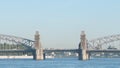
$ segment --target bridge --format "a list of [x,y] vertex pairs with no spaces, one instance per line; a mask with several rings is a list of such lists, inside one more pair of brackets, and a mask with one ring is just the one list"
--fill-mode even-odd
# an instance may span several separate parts
[[110,46],[114,46],[114,45],[110,43],[118,41],[120,40],[120,34],[116,35],[113,35],[99,38],[91,40],[87,40],[86,35],[84,31],[81,32],[80,38],[80,42],[78,48],[79,49],[65,49],[59,50],[61,49],[49,50],[43,50],[40,40],[40,36],[38,31],[36,31],[34,38],[35,38],[33,42],[33,40],[31,40],[24,38],[13,36],[0,34],[0,56],[27,56],[25,55],[29,56],[33,56],[33,59],[37,60],[41,60],[45,59],[45,55],[46,53],[55,52],[71,52],[78,53],[78,59],[81,60],[86,60],[90,59],[91,54],[95,53],[95,54],[99,53],[97,54],[108,53],[120,53],[120,49],[111,49],[107,48]]
[[38,36],[40,36],[38,31],[36,31],[35,37],[35,41],[34,41],[27,39],[19,37],[7,35],[0,34],[0,56],[19,56],[32,55],[33,57],[33,59],[38,60],[42,60],[43,58],[43,51],[41,47],[40,41],[40,37]]
[[[99,38],[91,40],[87,40],[86,35],[84,31],[82,31],[80,36],[80,40],[82,41],[80,41],[78,49],[61,49],[63,50],[59,49],[49,50],[44,50],[45,53],[56,52],[71,52],[78,53],[79,54],[78,58],[80,59],[78,60],[86,60],[90,59],[91,54],[104,54],[102,53],[107,54],[111,53],[109,54],[113,53],[112,54],[118,53],[116,54],[120,54],[120,49],[117,48],[119,47],[115,48],[107,48],[110,46],[116,46],[114,45],[110,43],[119,42],[120,43],[119,40],[120,42],[120,34],[116,35],[113,35]],[[120,44],[117,45],[118,46],[120,46]]]

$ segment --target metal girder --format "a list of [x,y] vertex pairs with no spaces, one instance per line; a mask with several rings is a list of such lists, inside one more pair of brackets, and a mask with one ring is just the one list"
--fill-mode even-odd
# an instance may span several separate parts
[[29,48],[32,48],[33,50],[34,46],[34,41],[27,39],[19,37],[7,35],[0,34],[0,44],[5,44],[3,43],[11,44],[15,44],[15,45],[19,44],[20,45],[21,44]]
[[96,49],[96,48],[101,49],[102,49],[102,45],[116,41],[120,40],[120,34],[116,34],[118,35],[113,35],[99,38],[92,40],[88,41],[87,44],[89,50]]

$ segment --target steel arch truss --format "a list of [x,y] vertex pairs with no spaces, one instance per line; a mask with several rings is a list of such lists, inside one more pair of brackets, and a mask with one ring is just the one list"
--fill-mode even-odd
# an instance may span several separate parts
[[116,41],[120,40],[120,34],[116,35],[113,35],[100,38],[99,38],[92,40],[88,41],[87,43],[88,49],[102,49],[102,45],[110,43]]
[[34,47],[34,41],[27,39],[19,37],[7,35],[0,34],[0,44],[4,44],[17,45],[21,45],[26,47],[29,48],[33,49]]

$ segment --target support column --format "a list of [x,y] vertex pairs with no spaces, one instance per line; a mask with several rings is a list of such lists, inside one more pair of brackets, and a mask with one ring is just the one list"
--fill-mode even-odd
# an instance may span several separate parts
[[43,49],[40,42],[40,36],[38,31],[36,31],[35,38],[35,44],[34,42],[35,47],[35,51],[33,57],[33,59],[38,60],[43,60],[44,59],[43,54]]
[[80,40],[81,38],[81,41],[79,45],[79,58],[78,56],[79,60],[88,60],[89,58],[89,54],[87,52],[87,43],[86,36],[84,31],[82,31],[80,36],[81,36]]

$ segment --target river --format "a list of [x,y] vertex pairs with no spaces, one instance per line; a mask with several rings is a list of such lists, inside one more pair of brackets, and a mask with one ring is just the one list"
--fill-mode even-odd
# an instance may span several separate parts
[[120,58],[98,58],[85,61],[81,61],[76,58],[61,58],[57,59],[57,58],[55,59],[48,59],[40,61],[38,61],[30,59],[0,59],[0,68],[120,68]]

